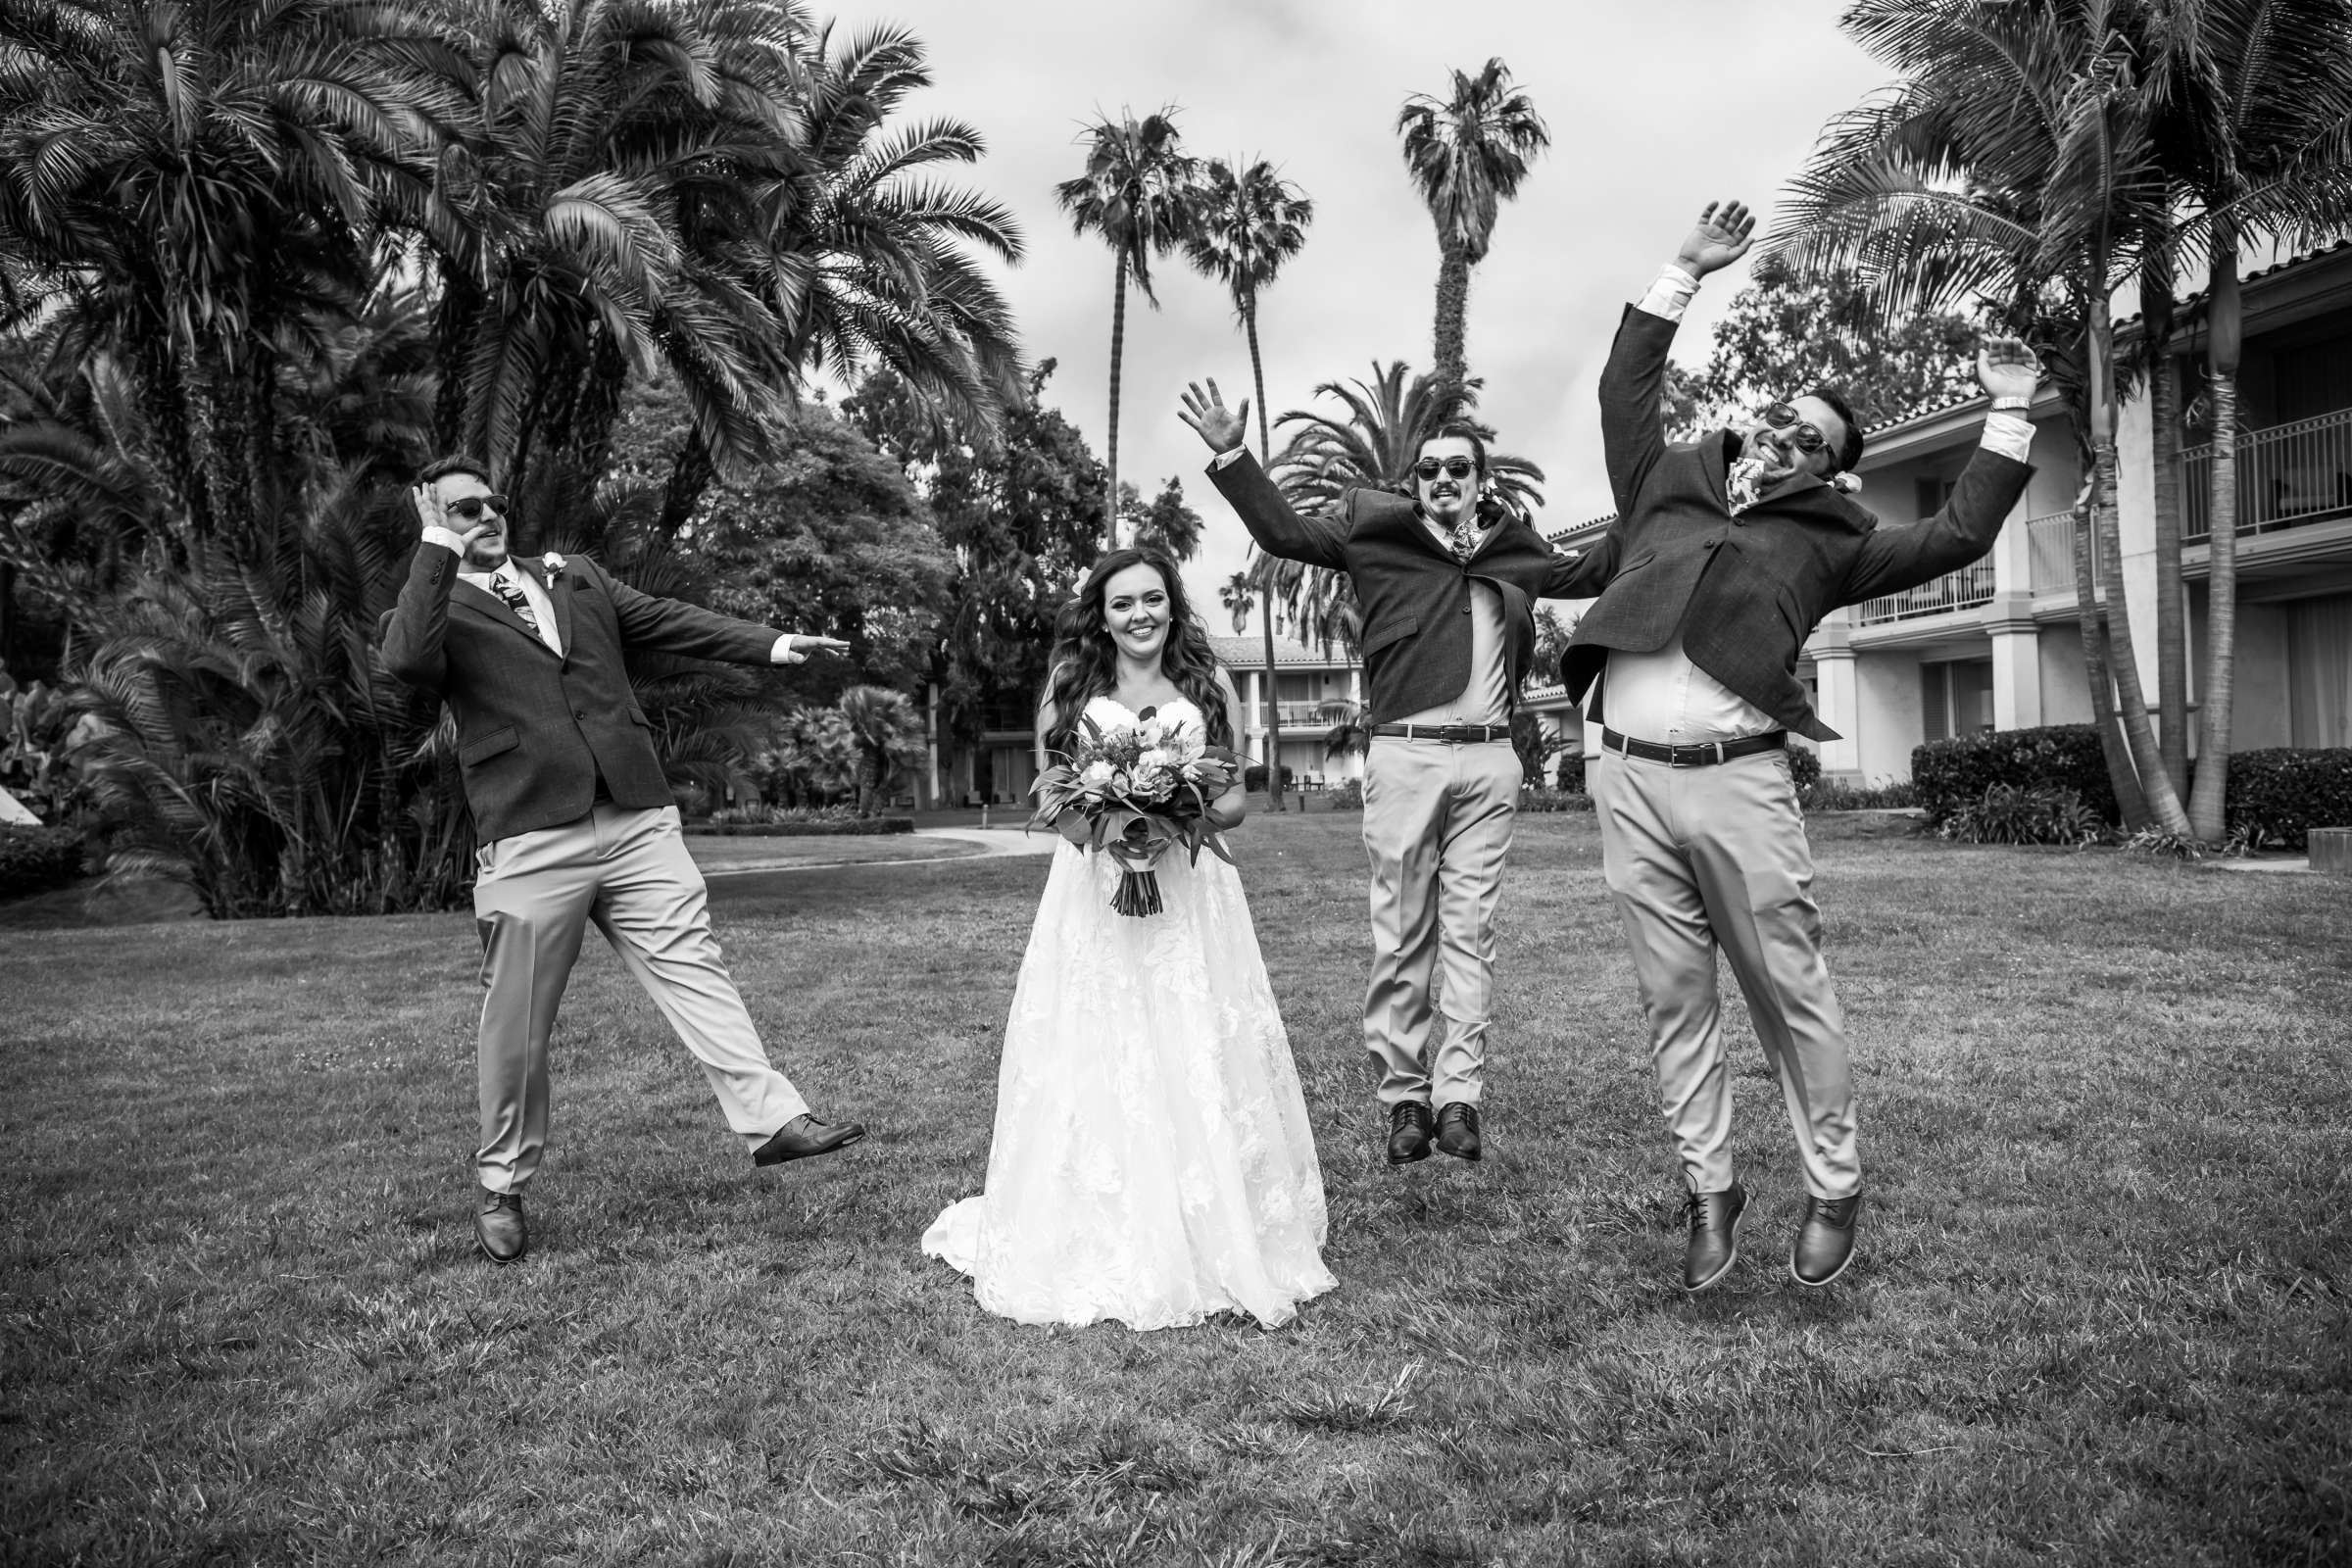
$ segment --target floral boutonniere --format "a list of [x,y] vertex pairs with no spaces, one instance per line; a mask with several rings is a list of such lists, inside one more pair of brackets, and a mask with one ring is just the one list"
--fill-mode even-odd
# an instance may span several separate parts
[[548,585],[552,586],[560,578],[565,567],[565,558],[557,553],[550,552],[542,556],[542,563]]

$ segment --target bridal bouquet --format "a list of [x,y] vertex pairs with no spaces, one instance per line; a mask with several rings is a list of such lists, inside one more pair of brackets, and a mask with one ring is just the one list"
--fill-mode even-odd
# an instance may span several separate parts
[[1184,725],[1164,725],[1151,716],[1105,728],[1083,714],[1073,752],[1041,773],[1032,791],[1039,805],[1030,826],[1049,825],[1080,848],[1109,855],[1123,869],[1112,909],[1130,917],[1156,914],[1163,908],[1153,863],[1171,845],[1182,843],[1194,863],[1203,846],[1232,863],[1220,835],[1207,821],[1208,805],[1232,787],[1242,768],[1241,759],[1231,752],[1205,746],[1199,734]]

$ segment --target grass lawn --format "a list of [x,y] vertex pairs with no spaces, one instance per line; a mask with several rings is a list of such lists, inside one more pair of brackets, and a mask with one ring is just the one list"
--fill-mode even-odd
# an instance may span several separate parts
[[469,1224],[475,939],[466,915],[7,932],[0,945],[5,1283],[0,1288],[0,1557],[20,1562],[1114,1563],[2341,1563],[2352,1550],[2352,897],[2327,878],[2237,876],[2123,856],[1956,849],[1836,818],[1816,831],[1832,956],[1856,1041],[1868,1187],[1863,1258],[1838,1287],[1807,1293],[1784,1267],[1801,1191],[1785,1116],[1738,1007],[1739,1153],[1753,1199],[1740,1270],[1714,1295],[1682,1298],[1676,1183],[1590,815],[1522,818],[1507,896],[1485,1163],[1385,1167],[1356,1031],[1366,942],[1356,817],[1325,812],[1253,821],[1235,841],[1315,1118],[1341,1287],[1285,1330],[1034,1331],[982,1316],[961,1280],[917,1253],[920,1230],[983,1175],[998,1043],[1044,859],[733,876],[712,884],[721,938],[762,1029],[820,1111],[869,1120],[867,1144],[835,1158],[755,1175],[688,1058],[611,956],[592,941],[559,1032],[555,1137],[531,1198],[532,1257],[499,1271],[472,1256]]
[[685,841],[696,863],[708,873],[734,873],[747,866],[766,867],[847,865],[960,858],[984,854],[980,846],[963,841],[908,834],[774,836],[689,834]]

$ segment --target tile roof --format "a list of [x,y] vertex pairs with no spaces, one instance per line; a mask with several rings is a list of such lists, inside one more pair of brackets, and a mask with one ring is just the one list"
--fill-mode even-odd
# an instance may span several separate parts
[[[1275,667],[1344,668],[1356,663],[1345,643],[1335,641],[1328,655],[1318,647],[1306,646],[1278,634],[1274,641]],[[1208,640],[1218,661],[1228,668],[1252,669],[1265,667],[1262,634],[1252,633],[1236,636],[1211,635]]]

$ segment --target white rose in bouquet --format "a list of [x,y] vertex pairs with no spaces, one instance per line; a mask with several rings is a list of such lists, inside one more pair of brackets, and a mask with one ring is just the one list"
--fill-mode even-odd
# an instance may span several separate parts
[[1174,793],[1177,783],[1177,773],[1163,761],[1152,761],[1156,753],[1147,752],[1135,770],[1130,793],[1133,798],[1148,804],[1156,804]]
[[1081,787],[1090,792],[1100,794],[1111,789],[1117,771],[1109,761],[1098,760],[1087,765],[1079,774],[1078,781]]

